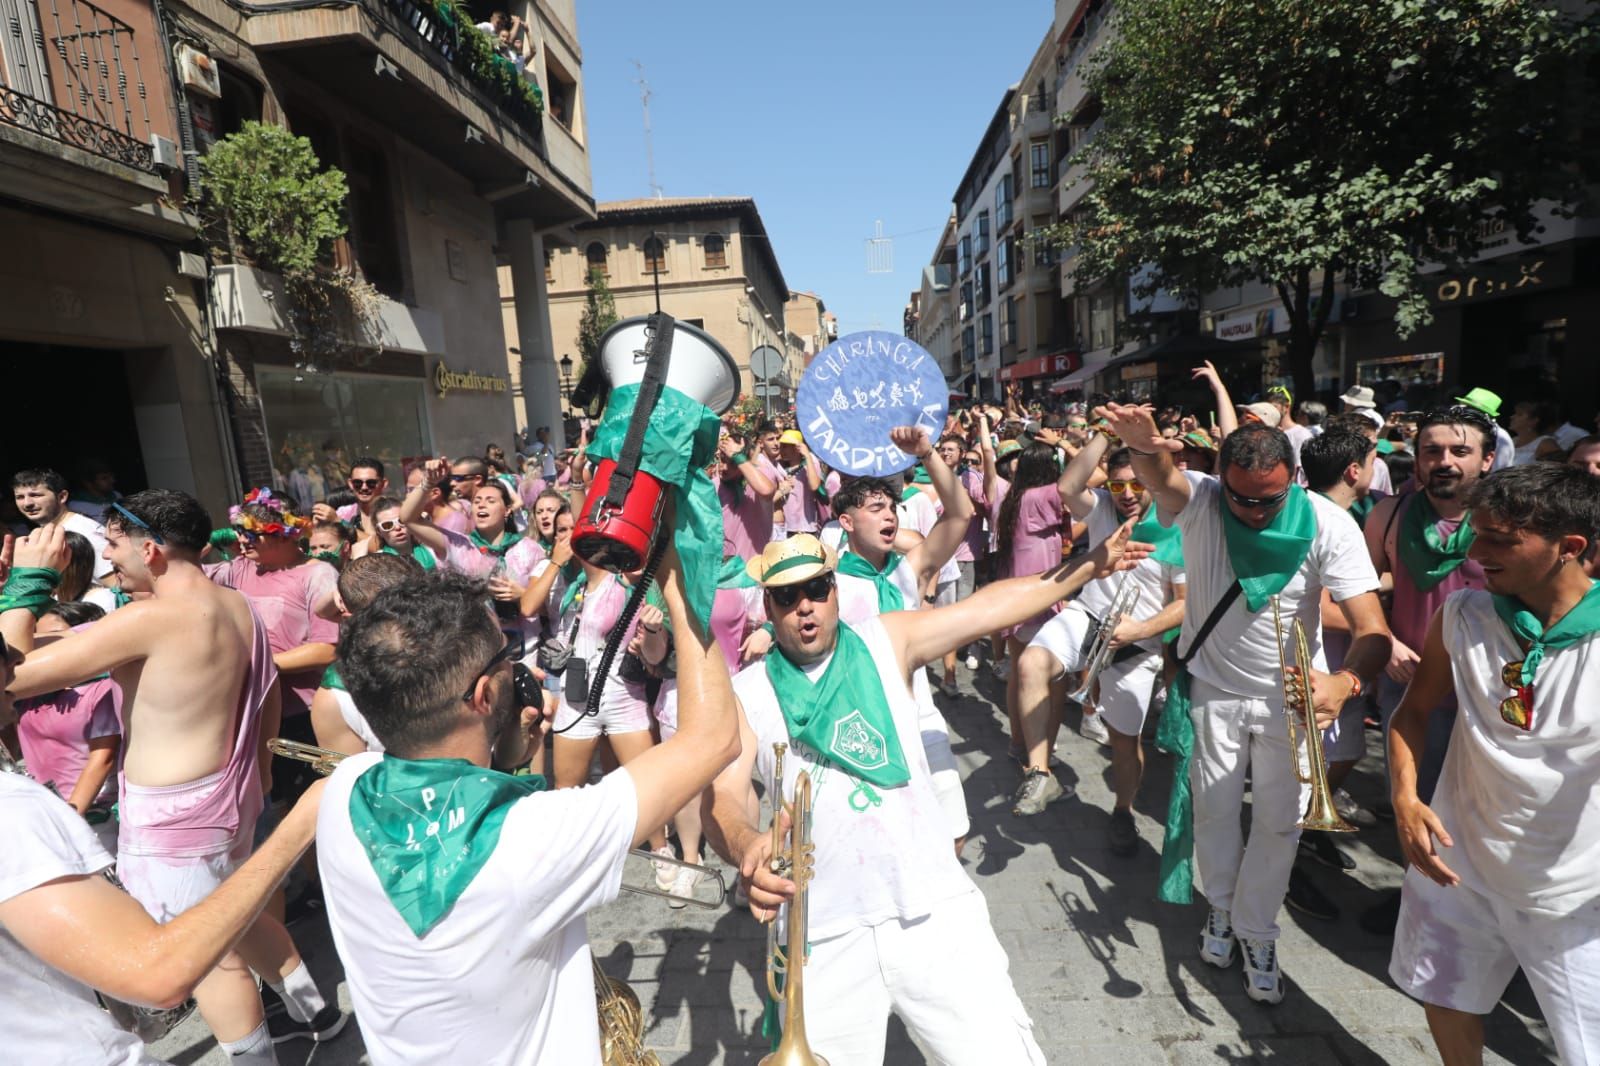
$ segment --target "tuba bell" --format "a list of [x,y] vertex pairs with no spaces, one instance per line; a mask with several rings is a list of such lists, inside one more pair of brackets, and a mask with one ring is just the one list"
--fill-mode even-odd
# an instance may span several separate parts
[[[1287,662],[1278,596],[1272,596],[1271,601],[1285,702],[1285,709],[1291,752],[1298,782],[1311,785],[1311,795],[1304,817],[1296,824],[1299,829],[1328,832],[1355,832],[1356,828],[1340,816],[1334,804],[1322,743],[1322,731],[1317,727],[1310,683],[1311,657],[1304,625],[1298,617],[1293,620],[1290,631],[1294,649],[1294,663]],[[1301,766],[1302,744],[1299,737],[1303,724],[1305,767]],[[1289,676],[1289,665],[1296,667],[1294,677]]]

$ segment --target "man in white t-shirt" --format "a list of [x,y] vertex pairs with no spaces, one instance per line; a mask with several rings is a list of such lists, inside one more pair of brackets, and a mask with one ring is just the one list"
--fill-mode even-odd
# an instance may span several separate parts
[[507,661],[505,640],[480,584],[446,571],[418,577],[386,589],[344,626],[339,649],[340,675],[387,752],[350,755],[332,776],[318,826],[318,858],[332,931],[374,1066],[431,1062],[599,1066],[601,1059],[593,972],[583,916],[618,895],[625,855],[704,789],[739,749],[725,659],[687,612],[676,553],[669,546],[660,577],[678,651],[679,731],[591,787],[544,792],[544,779],[498,773],[490,765],[524,765],[539,754],[542,695],[527,667]]
[[[1295,772],[1305,753],[1290,746],[1287,729],[1283,656],[1292,621],[1300,618],[1314,663],[1309,680],[1319,729],[1336,720],[1344,703],[1370,684],[1388,660],[1390,639],[1377,594],[1378,580],[1357,525],[1340,507],[1293,484],[1292,449],[1282,432],[1265,426],[1243,425],[1222,442],[1216,479],[1178,472],[1170,459],[1182,442],[1161,438],[1146,408],[1108,405],[1112,428],[1134,453],[1133,468],[1155,497],[1161,519],[1182,529],[1189,590],[1178,650],[1195,730],[1191,770],[1194,856],[1198,880],[1212,907],[1200,941],[1201,960],[1224,969],[1232,964],[1236,939],[1242,943],[1246,993],[1258,1002],[1280,1003],[1284,992],[1276,954],[1277,922],[1300,837],[1297,823],[1311,796]],[[1324,587],[1344,615],[1353,637],[1341,670],[1328,675],[1322,648],[1320,614]],[[1252,788],[1251,831],[1246,846],[1239,820],[1247,774]],[[1283,632],[1274,625],[1281,612]]]
[[773,545],[746,565],[749,575],[762,584],[775,641],[762,665],[741,672],[734,686],[740,702],[740,755],[715,779],[707,836],[721,855],[738,866],[756,918],[770,922],[797,891],[794,882],[772,871],[773,838],[755,825],[754,775],[770,782],[777,775],[777,745],[785,746],[781,794],[792,798],[799,771],[811,775],[814,871],[807,888],[809,957],[804,961],[808,1041],[818,1054],[837,1064],[882,1062],[890,1011],[899,1015],[933,1060],[955,1066],[1044,1063],[1030,1022],[1013,988],[1006,956],[990,925],[983,898],[949,847],[920,733],[920,711],[912,691],[912,675],[960,644],[1031,617],[1118,564],[1126,537],[1109,540],[1092,557],[1033,576],[995,583],[951,607],[886,613],[853,625],[840,621],[835,552],[805,534]]
[[[1600,586],[1585,573],[1581,559],[1600,532],[1600,478],[1571,467],[1537,462],[1488,475],[1467,497],[1476,537],[1469,552],[1483,567],[1487,587],[1451,594],[1432,619],[1412,681],[1394,715],[1390,738],[1390,766],[1397,828],[1408,865],[1389,973],[1401,989],[1423,1001],[1436,1046],[1447,1066],[1482,1062],[1483,1016],[1493,1010],[1519,966],[1529,980],[1563,1063],[1594,1063],[1600,1044],[1600,739],[1593,722],[1600,691]],[[1459,708],[1444,768],[1428,805],[1418,796],[1418,769],[1429,717],[1453,692]]]
[[94,551],[94,579],[99,582],[111,573],[113,566],[104,556],[106,538],[103,526],[99,521],[68,508],[68,487],[64,478],[52,469],[18,471],[11,480],[15,504],[24,517],[35,528],[51,524],[57,525],[66,531],[78,533],[88,539]]
[[[347,755],[370,751],[382,751],[383,747],[345,686],[336,666],[327,668],[312,700],[310,714],[317,746]],[[364,608],[385,589],[423,574],[423,568],[412,557],[377,553],[352,560],[340,573],[333,597],[342,623]]]

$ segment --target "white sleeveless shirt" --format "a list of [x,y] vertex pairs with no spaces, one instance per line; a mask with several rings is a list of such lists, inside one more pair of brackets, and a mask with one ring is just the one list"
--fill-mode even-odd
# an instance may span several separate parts
[[[814,750],[790,738],[764,665],[740,672],[733,684],[756,739],[755,775],[770,785],[774,767],[774,743],[785,743],[783,796],[792,800],[796,775],[809,770],[812,781],[812,837],[815,844],[815,876],[809,887],[809,934],[816,941],[895,918],[909,920],[924,916],[947,899],[978,891],[954,854],[945,815],[936,796],[919,728],[919,709],[906,685],[883,625],[875,617],[851,627],[864,642],[874,660],[910,776],[908,784],[894,789],[873,787],[881,802],[875,806],[858,794],[851,805],[858,779],[831,765],[819,765]],[[814,678],[830,659],[806,672]]]

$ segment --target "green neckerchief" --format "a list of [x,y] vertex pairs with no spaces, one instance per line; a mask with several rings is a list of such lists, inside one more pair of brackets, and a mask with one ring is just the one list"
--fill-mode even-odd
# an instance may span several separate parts
[[1222,495],[1228,490],[1224,487],[1218,498],[1228,559],[1241,586],[1248,610],[1257,612],[1287,585],[1306,558],[1317,530],[1314,510],[1305,491],[1297,485],[1290,485],[1285,503],[1266,528],[1258,530],[1248,527],[1235,516]]
[[900,502],[905,502],[920,494],[920,490],[915,483],[905,485],[902,491]]
[[882,571],[875,568],[863,557],[851,551],[845,551],[839,556],[838,571],[842,574],[864,578],[872,581],[876,588],[879,614],[902,610],[905,606],[903,593],[889,577],[904,558],[899,552],[889,551]]
[[587,570],[581,570],[576,578],[571,580],[564,591],[560,607],[560,613],[564,615],[576,600],[581,603],[581,598],[587,586]]
[[1180,666],[1169,688],[1167,701],[1157,729],[1156,742],[1158,747],[1174,756],[1173,780],[1160,863],[1157,898],[1168,903],[1188,904],[1192,900],[1193,808],[1190,780],[1190,769],[1195,733],[1190,711],[1189,678],[1187,667]]
[[339,672],[336,664],[330,664],[326,669],[320,683],[319,687],[341,691],[348,691]]
[[1359,528],[1364,528],[1366,520],[1376,505],[1377,498],[1370,493],[1358,498],[1347,511],[1356,522]]
[[503,558],[508,551],[523,539],[522,535],[509,529],[503,530],[497,541],[491,542],[482,536],[477,530],[473,529],[469,534],[470,541],[482,554],[497,556]]
[[735,556],[725,559],[719,572],[716,586],[718,590],[749,588],[759,584],[754,578],[750,577],[742,558]]
[[[410,553],[411,557],[425,570],[434,570],[437,566],[437,561],[432,551],[420,544],[413,544]],[[400,552],[391,545],[385,544],[378,550],[381,553],[399,556]]]
[[27,609],[37,620],[55,602],[52,593],[61,581],[62,574],[53,568],[41,567],[13,567],[0,594],[0,613],[15,609]]
[[332,566],[336,569],[342,568],[342,558],[339,552],[323,550],[310,553],[309,558],[313,560],[322,561]]
[[537,539],[537,543],[547,556],[552,553],[554,545],[554,539],[548,539],[541,535]]
[[823,761],[879,787],[894,788],[909,782],[909,774],[876,665],[863,640],[847,625],[840,622],[833,657],[815,684],[775,646],[764,665],[792,739],[806,743]]
[[1154,548],[1150,558],[1158,563],[1174,566],[1183,566],[1181,529],[1176,522],[1169,526],[1162,525],[1156,515],[1156,509],[1153,504],[1131,530],[1130,539],[1134,541],[1153,544]]
[[1592,582],[1588,591],[1556,624],[1547,630],[1517,597],[1493,595],[1494,608],[1500,619],[1518,640],[1528,645],[1522,664],[1521,683],[1525,686],[1534,684],[1536,672],[1545,655],[1571,645],[1600,630],[1600,582]]
[[1433,589],[1466,560],[1468,550],[1475,539],[1475,532],[1470,525],[1470,513],[1464,513],[1458,526],[1448,538],[1441,538],[1437,527],[1440,517],[1425,492],[1416,492],[1407,508],[1398,533],[1398,555],[1413,583],[1421,593]]
[[115,607],[119,608],[126,605],[132,601],[132,597],[120,587],[110,587],[114,599]]
[[406,760],[387,755],[357,778],[351,790],[349,810],[353,830],[387,896],[416,937],[424,936],[445,917],[496,848],[504,819],[513,803],[548,786],[542,776],[517,777],[455,759]]

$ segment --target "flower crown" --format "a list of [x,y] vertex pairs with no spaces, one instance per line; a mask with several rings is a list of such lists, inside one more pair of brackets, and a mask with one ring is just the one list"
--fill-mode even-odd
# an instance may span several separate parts
[[[292,512],[287,501],[274,495],[270,488],[260,487],[248,493],[242,504],[231,507],[229,511],[230,522],[233,527],[259,535],[272,536],[297,536],[311,527],[311,521]],[[244,509],[253,505],[276,515],[277,520],[265,521]]]

